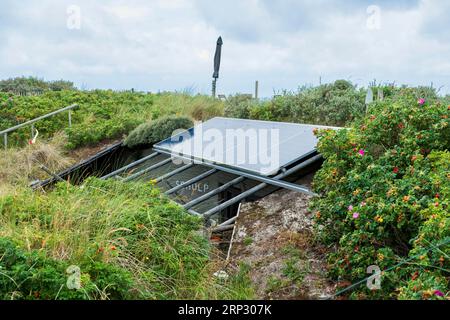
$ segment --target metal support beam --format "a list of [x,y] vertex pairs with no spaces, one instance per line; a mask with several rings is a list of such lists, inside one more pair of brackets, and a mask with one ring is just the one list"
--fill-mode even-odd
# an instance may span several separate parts
[[58,175],[54,173],[49,169],[45,166],[44,165],[40,165],[39,168],[48,174],[56,179],[61,182],[62,182],[66,181],[63,179]]
[[194,210],[190,209],[192,210],[188,210],[188,213],[192,215],[201,217],[203,215],[199,213]]
[[188,210],[188,213],[194,216],[202,217],[203,216],[199,213],[193,210]]
[[237,216],[235,216],[230,219],[218,225],[218,227],[221,227],[233,224],[237,219]]
[[192,167],[193,167],[194,164],[192,163],[190,163],[176,169],[162,176],[155,179],[156,183],[158,183],[173,176],[186,170]]
[[70,109],[68,112],[68,125],[70,129],[72,125],[72,112]]
[[[309,190],[305,187],[300,185],[277,179],[250,173],[214,164],[207,162],[199,162],[199,164],[225,172],[239,176],[242,176],[252,180],[254,180],[262,182],[282,188],[304,193],[311,194]],[[187,157],[179,155],[171,155],[171,153],[161,149],[155,148],[156,151],[176,157],[180,159],[184,159],[189,161],[193,161]],[[302,164],[310,160],[308,159]]]
[[[262,183],[258,185],[225,202],[220,205],[213,208],[209,210],[203,214],[206,220],[210,218],[221,211],[236,203],[237,203],[251,195],[263,189],[269,185],[266,183]],[[318,155],[312,158],[311,158],[304,162],[303,162],[296,166],[276,176],[275,179],[282,179],[295,172],[313,163],[321,158],[321,155]],[[310,190],[308,194],[313,194]]]
[[125,166],[100,178],[100,179],[105,180],[109,178],[113,177],[123,172],[147,161],[159,155],[161,153],[155,152],[143,158]]
[[217,170],[215,169],[213,169],[206,172],[187,181],[165,192],[166,195],[170,195],[184,188],[202,180],[208,177],[217,172]]
[[140,171],[122,180],[124,182],[128,182],[137,178],[153,170],[163,166],[172,161],[171,157],[166,159],[158,163]]
[[245,180],[245,178],[243,177],[238,177],[223,185],[222,186],[211,191],[206,194],[199,197],[183,205],[184,208],[189,209],[204,201],[221,192],[224,191],[230,187],[239,183]]
[[212,228],[212,233],[216,233],[223,232],[231,230],[233,230],[235,225],[234,224],[232,225],[219,226],[213,229]]

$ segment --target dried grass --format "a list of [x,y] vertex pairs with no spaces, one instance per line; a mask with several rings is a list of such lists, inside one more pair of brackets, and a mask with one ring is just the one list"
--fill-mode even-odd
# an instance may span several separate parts
[[40,165],[44,165],[53,172],[57,172],[71,165],[74,161],[64,153],[64,147],[66,140],[65,136],[61,134],[56,134],[49,142],[39,141],[35,144],[26,146],[25,148],[0,150],[0,195],[5,194],[16,187],[26,185],[31,181],[38,179],[43,179],[48,178],[48,175],[40,169]]

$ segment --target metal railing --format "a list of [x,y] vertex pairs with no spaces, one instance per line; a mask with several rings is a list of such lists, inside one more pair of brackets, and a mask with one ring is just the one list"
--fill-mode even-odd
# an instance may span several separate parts
[[21,128],[31,125],[32,127],[31,132],[33,136],[34,130],[34,123],[35,123],[41,120],[54,116],[63,112],[68,111],[68,124],[70,128],[72,125],[72,110],[79,107],[76,103],[72,105],[68,106],[60,109],[39,117],[15,126],[2,131],[0,131],[0,136],[4,135],[3,136],[4,144],[4,148],[7,149],[8,145],[8,133],[12,132]]

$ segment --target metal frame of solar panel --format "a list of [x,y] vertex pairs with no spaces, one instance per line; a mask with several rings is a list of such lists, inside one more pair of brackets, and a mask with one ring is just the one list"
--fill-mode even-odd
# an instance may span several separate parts
[[[321,159],[315,147],[316,140],[313,141],[313,146],[292,158],[285,158],[282,166],[271,172],[274,176],[270,177],[259,173],[252,168],[235,166],[221,162],[217,163],[212,159],[203,159],[194,154],[184,154],[177,152],[173,152],[173,148],[162,147],[184,142],[179,137],[191,139],[195,134],[196,126],[177,135],[160,142],[153,147],[155,152],[105,176],[101,179],[115,178],[124,173],[146,163],[159,156],[163,155],[168,156],[160,161],[121,179],[126,182],[134,180],[146,175],[150,172],[167,165],[175,159],[182,163],[175,169],[153,180],[158,183],[192,168],[197,165],[206,167],[210,169],[166,191],[165,195],[173,195],[185,188],[211,176],[219,172],[227,172],[237,177],[199,197],[181,205],[191,214],[201,216],[208,220],[220,212],[269,186],[274,186],[308,194],[314,194],[307,187],[283,180],[289,176],[313,164]],[[221,118],[214,118],[203,124],[203,128],[217,128],[222,120],[222,127],[230,127],[230,122],[244,122],[248,128],[264,125],[269,128],[286,128],[286,126],[299,130],[305,135],[305,128],[310,129],[309,138],[314,128],[340,129],[341,128],[310,125],[299,125],[287,123],[281,123],[262,121]],[[212,197],[244,181],[246,178],[260,183],[232,198],[202,213],[193,210],[194,207]],[[246,128],[241,126],[237,129]],[[296,134],[292,138],[300,135]]]
[[[242,171],[265,176],[275,176],[280,169],[307,157],[316,152],[317,139],[312,131],[316,128],[338,129],[338,128],[315,125],[288,123],[268,121],[216,117],[166,139],[154,145],[155,150],[181,156],[198,162],[214,164]],[[265,162],[275,160],[271,167]]]

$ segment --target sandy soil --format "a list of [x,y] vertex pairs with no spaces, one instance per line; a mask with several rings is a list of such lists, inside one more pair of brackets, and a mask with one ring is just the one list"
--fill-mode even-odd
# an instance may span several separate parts
[[[292,191],[281,190],[258,201],[242,205],[240,215],[236,225],[236,230],[230,257],[230,263],[236,268],[241,262],[251,266],[250,276],[255,286],[257,298],[262,299],[322,299],[330,297],[335,289],[335,285],[326,278],[326,249],[314,243],[312,233],[313,223],[312,215],[308,208],[310,196]],[[309,186],[312,177],[310,176],[298,182]]]

